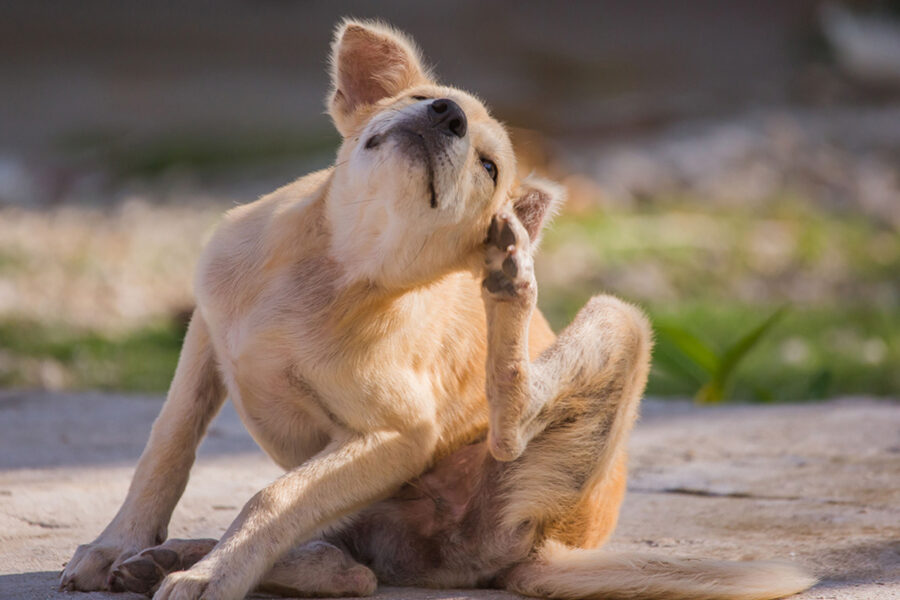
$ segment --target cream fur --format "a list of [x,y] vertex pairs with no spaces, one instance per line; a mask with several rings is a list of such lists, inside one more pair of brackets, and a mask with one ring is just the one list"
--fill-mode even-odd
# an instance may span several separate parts
[[[625,485],[625,443],[646,381],[651,343],[648,323],[638,309],[610,297],[593,298],[557,340],[535,306],[537,291],[531,260],[543,226],[562,200],[561,188],[540,179],[514,182],[515,158],[506,132],[474,96],[434,83],[412,41],[382,24],[345,21],[337,30],[332,51],[331,117],[344,138],[333,167],[307,176],[251,204],[230,211],[202,254],[196,278],[197,305],[173,382],[120,512],[94,542],[80,546],[62,574],[63,588],[104,590],[135,562],[126,559],[165,539],[168,520],[185,486],[198,443],[227,394],[252,436],[287,473],[252,498],[220,541],[196,565],[167,575],[155,599],[240,598],[255,587],[321,594],[371,592],[373,578],[424,585],[483,585],[511,567],[506,586],[519,592],[563,598],[675,597],[770,598],[810,583],[784,567],[621,557],[565,549],[563,545],[589,547],[599,545],[614,528]],[[429,106],[435,98],[454,100],[469,123],[465,135],[432,134]],[[373,554],[371,571],[341,552],[340,545]],[[427,564],[415,549],[427,542],[436,554]],[[495,182],[482,161],[493,161],[499,171]],[[751,586],[750,579],[771,577],[771,585]],[[304,575],[310,564],[322,570],[313,577]],[[322,537],[338,540],[335,546],[314,541]]]
[[795,594],[812,586],[817,580],[793,565],[775,562],[735,562],[662,557],[657,555],[630,553],[612,553],[602,550],[585,550],[568,548],[551,542],[545,546],[535,561],[516,568],[506,579],[507,589],[527,595],[564,600],[724,600],[770,600]]

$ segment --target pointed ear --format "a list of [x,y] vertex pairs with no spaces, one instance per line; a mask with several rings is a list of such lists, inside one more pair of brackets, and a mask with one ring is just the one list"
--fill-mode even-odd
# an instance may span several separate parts
[[422,65],[419,51],[413,42],[403,34],[381,23],[346,20],[338,26],[332,46],[332,92],[328,106],[330,114],[339,132],[346,137],[354,125],[353,117],[359,109],[387,97],[395,96],[407,88],[429,82],[429,77]]
[[532,241],[532,245],[536,246],[540,242],[541,233],[544,227],[558,211],[565,199],[565,191],[562,186],[554,182],[534,176],[529,176],[519,184],[512,195],[513,209],[516,215],[527,231]]

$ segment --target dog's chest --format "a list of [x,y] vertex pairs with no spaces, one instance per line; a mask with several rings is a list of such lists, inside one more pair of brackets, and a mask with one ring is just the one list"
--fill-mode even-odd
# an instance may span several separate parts
[[280,464],[288,468],[298,465],[320,450],[329,440],[381,428],[401,428],[434,413],[432,385],[427,376],[410,368],[391,354],[390,339],[380,339],[366,347],[351,349],[309,312],[262,306],[240,317],[223,322],[216,332],[220,365],[231,396],[243,421],[258,443]]

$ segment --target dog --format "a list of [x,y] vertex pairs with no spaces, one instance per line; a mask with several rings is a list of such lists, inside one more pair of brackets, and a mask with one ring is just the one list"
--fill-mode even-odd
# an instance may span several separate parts
[[[157,600],[237,599],[254,589],[294,596],[361,596],[373,593],[378,583],[438,587],[498,587],[528,595],[561,598],[769,599],[804,590],[814,580],[795,567],[778,563],[697,561],[638,554],[611,554],[598,548],[613,532],[626,486],[626,443],[647,379],[651,347],[650,325],[639,309],[610,296],[594,296],[557,338],[538,309],[532,258],[543,227],[562,201],[560,186],[537,178],[517,179],[513,149],[505,129],[473,95],[435,83],[411,39],[383,24],[348,20],[339,25],[333,44],[329,114],[343,139],[334,166],[302,178],[253,203],[231,209],[201,255],[195,285],[197,302],[171,387],[119,512],[94,542],[79,547],[62,574],[61,587],[70,590],[130,590],[153,594]],[[226,397],[230,397],[249,432],[286,474],[255,494],[220,540],[166,540],[169,518],[186,485],[197,446]]]

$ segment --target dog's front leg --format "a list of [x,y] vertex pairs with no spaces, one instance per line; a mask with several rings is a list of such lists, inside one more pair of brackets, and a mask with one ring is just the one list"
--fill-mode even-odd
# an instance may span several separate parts
[[202,597],[207,600],[241,599],[291,546],[308,540],[337,520],[390,493],[405,481],[421,473],[433,451],[436,441],[436,427],[428,422],[399,431],[379,431],[355,435],[334,442],[320,453],[258,493],[249,501],[213,551],[189,570],[170,574],[163,582],[154,600],[195,600]]
[[187,333],[173,382],[166,401],[152,429],[149,440],[136,469],[126,498],[118,513],[103,532],[91,543],[79,546],[63,572],[60,586],[65,589],[86,591],[108,589],[110,573],[119,563],[146,548],[164,542],[171,515],[186,485],[197,447],[208,425],[223,403],[226,392],[218,373],[206,325],[199,311],[195,311]]

